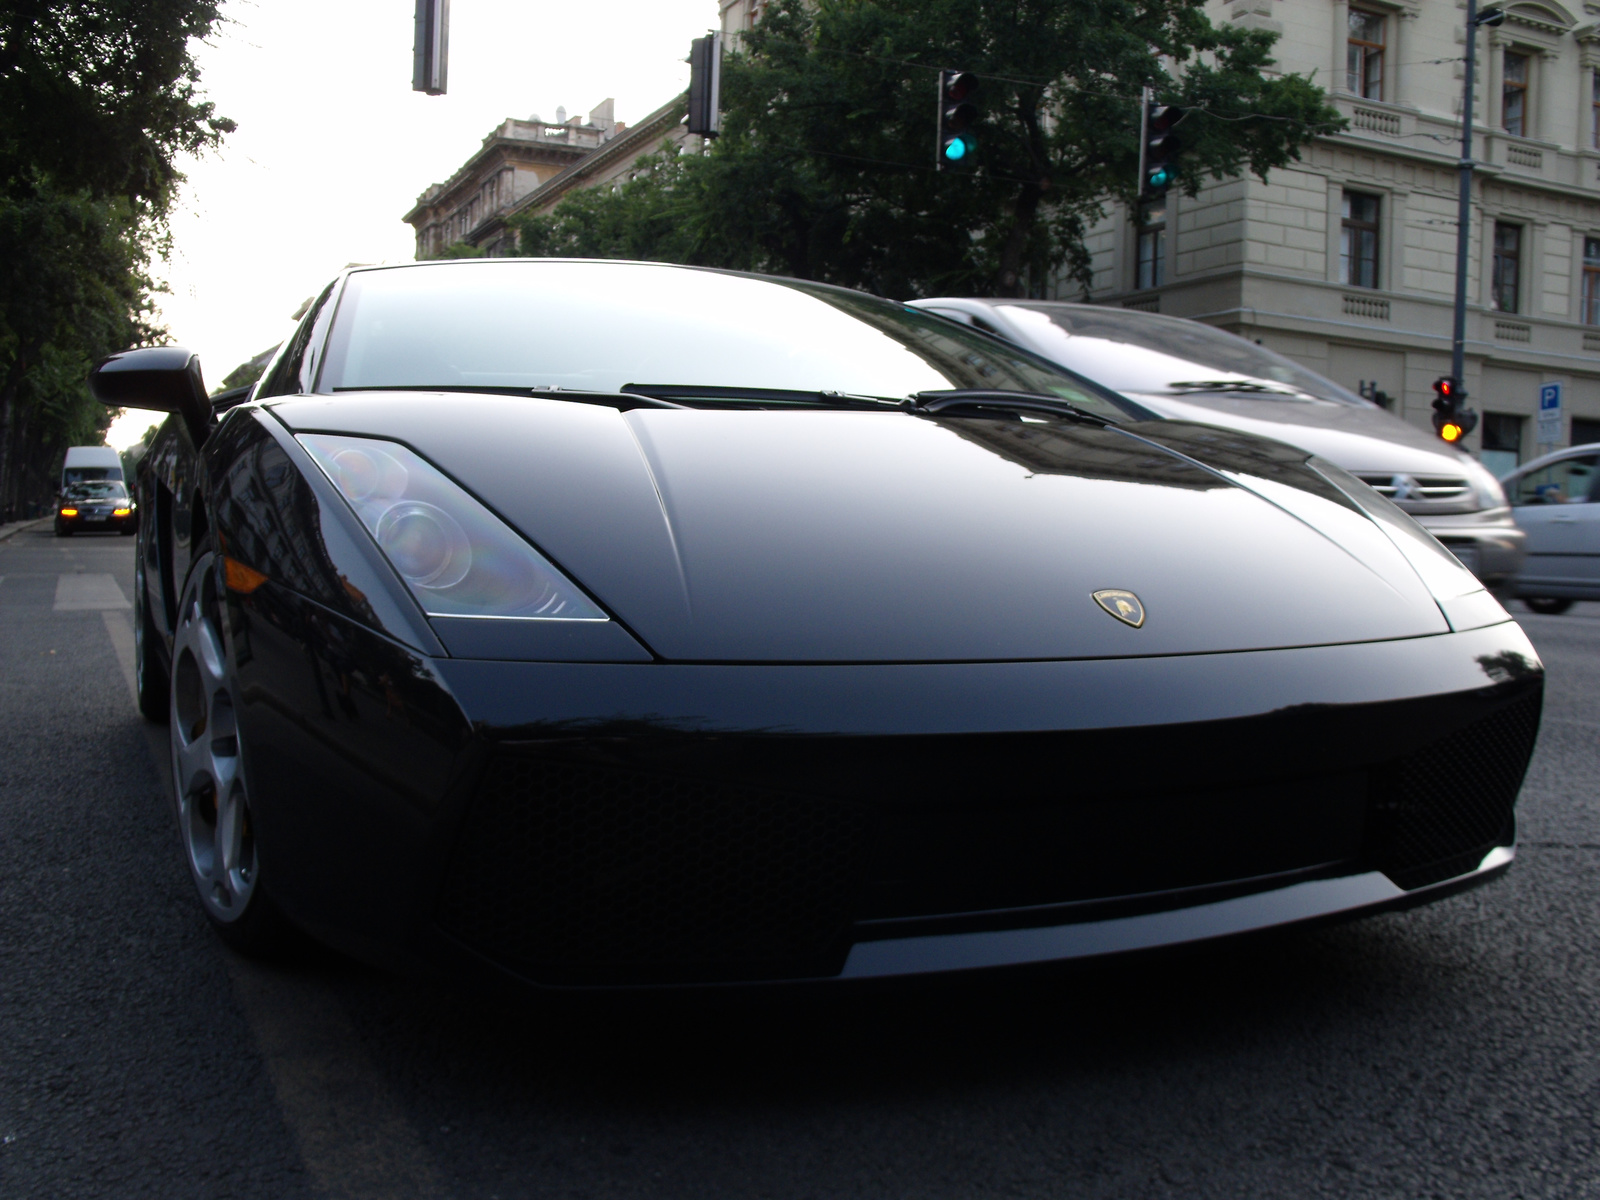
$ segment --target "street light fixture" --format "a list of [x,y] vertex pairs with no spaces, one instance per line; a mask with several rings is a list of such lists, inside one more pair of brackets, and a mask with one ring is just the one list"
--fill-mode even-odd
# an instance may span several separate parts
[[[1503,24],[1506,15],[1503,8],[1491,7],[1479,13],[1476,0],[1467,0],[1467,26],[1462,128],[1462,146],[1459,170],[1458,226],[1456,280],[1451,376],[1458,384],[1466,378],[1464,358],[1467,290],[1470,244],[1470,212],[1473,171],[1473,116],[1476,34],[1479,27],[1494,27]],[[1463,387],[1459,394],[1464,400],[1466,393]]]

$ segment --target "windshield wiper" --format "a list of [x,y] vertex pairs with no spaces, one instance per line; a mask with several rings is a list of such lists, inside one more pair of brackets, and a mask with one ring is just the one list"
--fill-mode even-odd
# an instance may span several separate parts
[[686,407],[651,395],[622,389],[617,392],[590,391],[549,386],[529,385],[414,384],[410,385],[366,385],[333,387],[333,393],[369,391],[404,391],[470,393],[510,396],[547,398],[612,407],[622,411],[644,407],[678,409]]
[[[828,391],[731,386],[709,386],[629,383],[618,389],[623,393],[656,399],[665,402],[669,397],[691,402],[698,399],[733,406],[741,403],[759,406],[770,405],[779,407],[818,406],[833,408],[882,408],[896,406],[897,401],[881,397]],[[671,407],[682,407],[686,405],[675,404]]]
[[989,389],[956,389],[918,392],[907,398],[904,406],[913,413],[955,415],[959,410],[983,415],[985,410],[1004,412],[1037,412],[1104,427],[1118,424],[1115,420],[1087,410],[1059,397],[1043,393]]

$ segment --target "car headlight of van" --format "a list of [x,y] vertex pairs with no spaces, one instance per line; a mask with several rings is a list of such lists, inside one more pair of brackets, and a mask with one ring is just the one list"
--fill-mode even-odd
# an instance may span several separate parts
[[345,499],[423,609],[429,616],[472,616],[574,621],[604,621],[606,614],[529,543],[434,466],[401,444],[370,438],[303,433],[297,438]]

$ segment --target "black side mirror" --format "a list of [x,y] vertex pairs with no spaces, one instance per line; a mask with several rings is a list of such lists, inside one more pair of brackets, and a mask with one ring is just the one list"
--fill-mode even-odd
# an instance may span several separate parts
[[212,419],[212,410],[204,385],[198,357],[183,347],[167,346],[135,349],[111,355],[97,363],[88,376],[88,388],[96,400],[110,407],[134,407],[177,413],[182,417],[196,446],[206,439]]

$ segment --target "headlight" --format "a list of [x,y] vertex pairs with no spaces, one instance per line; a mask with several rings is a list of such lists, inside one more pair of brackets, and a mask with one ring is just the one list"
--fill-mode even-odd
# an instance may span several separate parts
[[424,610],[430,616],[486,616],[553,620],[604,621],[607,615],[520,536],[436,468],[402,445],[376,439],[305,433],[297,438],[353,509]]
[[1502,486],[1499,481],[1488,469],[1475,459],[1469,459],[1466,465],[1469,477],[1479,506],[1483,509],[1495,509],[1507,507],[1508,501]]
[[120,517],[131,515],[131,509],[126,507],[120,507],[113,510],[113,516]]
[[78,516],[78,509],[69,507],[60,508],[60,515],[64,517],[74,517]]

